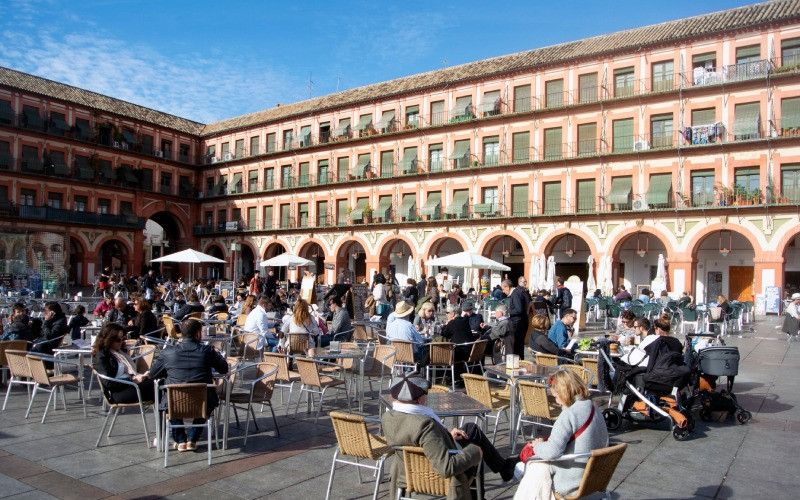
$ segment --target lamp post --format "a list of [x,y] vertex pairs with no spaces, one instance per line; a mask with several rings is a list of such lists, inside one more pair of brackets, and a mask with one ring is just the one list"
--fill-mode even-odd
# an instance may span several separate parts
[[237,243],[231,243],[232,259],[232,275],[234,292],[236,290],[237,282],[236,284],[237,265],[236,252],[241,250],[241,244]]

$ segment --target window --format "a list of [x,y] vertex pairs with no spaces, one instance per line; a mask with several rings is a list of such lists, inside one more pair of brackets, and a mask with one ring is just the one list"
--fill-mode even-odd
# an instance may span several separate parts
[[318,162],[317,177],[317,184],[327,184],[329,181],[329,164],[328,160],[321,160]]
[[480,107],[481,115],[483,117],[499,115],[502,111],[501,107],[502,103],[499,90],[495,91],[485,92],[481,101]]
[[229,144],[230,143],[226,142],[221,144],[221,152],[222,158],[220,158],[224,161],[228,161],[232,158],[230,153]]
[[11,169],[13,164],[13,158],[10,152],[10,142],[0,140],[0,169]]
[[766,76],[767,68],[766,61],[762,61],[760,45],[759,44],[736,48],[736,65],[726,67],[727,72],[725,76],[728,81],[737,81],[762,77]]
[[597,84],[598,77],[597,73],[590,73],[588,74],[580,75],[578,84],[579,88],[579,101],[582,103],[597,101],[598,97],[598,82]]
[[396,119],[394,110],[387,110],[382,113],[380,121],[377,127],[379,133],[388,133],[396,131]]
[[632,176],[617,176],[619,177],[612,177],[611,188],[605,198],[605,200],[608,205],[612,205],[615,210],[630,210],[632,198]]
[[577,147],[579,155],[592,155],[597,154],[597,127],[596,123],[579,124],[577,129],[578,135],[578,142]]
[[260,137],[258,136],[254,136],[250,138],[250,156],[254,156],[260,153],[259,149],[259,145]]
[[440,101],[435,101],[430,104],[431,112],[431,125],[434,126],[443,124],[445,120],[444,101],[442,100]]
[[258,189],[258,170],[253,170],[248,172],[248,192],[256,192]]
[[577,180],[577,197],[576,204],[578,213],[592,213],[596,211],[595,205],[596,195],[596,183],[595,179]]
[[152,191],[153,187],[153,170],[148,168],[144,168],[140,170],[141,176],[142,189],[149,191]]
[[161,145],[162,157],[165,159],[173,159],[172,142],[167,140],[162,140]]
[[529,207],[528,184],[520,184],[518,185],[513,185],[511,190],[512,192],[512,198],[511,202],[512,206],[512,216],[526,216],[530,214]]
[[761,137],[760,130],[760,104],[756,102],[752,103],[736,104],[734,111],[734,119],[733,130],[734,140],[742,140],[757,139]]
[[268,133],[266,137],[267,150],[268,154],[270,152],[274,152],[276,149],[276,133]]
[[738,47],[736,50],[736,65],[751,63],[760,61],[761,58],[760,53],[760,47],[757,43],[756,45],[752,45],[743,47]]
[[340,119],[336,128],[333,135],[335,139],[346,139],[350,137],[351,122],[349,117]]
[[133,211],[133,203],[129,201],[121,201],[120,204],[120,214],[129,216],[133,216],[135,215]]
[[7,206],[9,202],[9,190],[8,186],[4,185],[0,185],[0,203],[4,204]]
[[205,219],[206,227],[211,228],[213,225],[213,212],[211,211],[205,211]]
[[380,177],[391,177],[393,174],[394,158],[393,151],[381,151]]
[[692,77],[693,85],[701,85],[719,83],[721,80],[720,75],[717,71],[716,55],[714,52],[710,52],[693,56],[692,63]]
[[792,38],[794,39],[783,40],[781,43],[781,61],[780,63],[781,67],[791,67],[800,64],[800,38]]
[[358,154],[357,162],[353,174],[356,179],[361,179],[367,177],[367,172],[372,171],[371,160],[371,153]]
[[691,171],[692,206],[706,206],[714,204],[714,181],[715,179],[713,170]]
[[397,215],[399,219],[410,220],[414,220],[417,218],[416,211],[416,194],[412,193],[407,193],[402,195],[402,199],[401,204],[399,211]]
[[418,152],[417,147],[406,147],[403,152],[403,158],[400,166],[402,174],[410,174],[417,173],[418,169],[417,165],[418,161]]
[[543,186],[543,214],[548,215],[558,214],[561,213],[561,181],[556,182],[546,182]]
[[349,179],[349,158],[345,157],[341,157],[343,158],[338,158],[337,163],[337,182],[343,182]]
[[761,192],[760,179],[760,169],[757,167],[750,167],[736,168],[734,172],[735,182],[735,191],[739,201],[759,201]]
[[243,191],[242,172],[238,172],[233,174],[231,185],[229,189],[229,194],[235,194],[242,193]]
[[44,173],[44,167],[43,162],[39,155],[38,148],[34,146],[23,145],[21,149],[21,157],[22,162],[21,165],[24,171],[36,173]]
[[628,119],[614,120],[613,123],[613,152],[628,152],[633,150],[633,144],[634,140],[633,131],[633,118]]
[[428,192],[426,200],[420,211],[420,215],[427,217],[428,220],[439,219],[441,218],[441,206],[442,194],[439,190],[435,192]]
[[445,211],[446,215],[455,217],[456,218],[464,218],[468,216],[469,194],[469,190],[464,189],[462,190],[454,190],[450,204]]
[[800,203],[800,165],[785,165],[781,167],[781,193],[787,202],[796,203]]
[[240,158],[244,156],[244,139],[238,139],[235,143],[235,150],[234,157],[236,158]]
[[48,198],[47,207],[55,209],[62,209],[63,195],[64,194],[56,192],[48,192]]
[[264,229],[272,229],[274,226],[273,205],[268,205],[263,207],[263,213],[262,224]]
[[354,222],[370,222],[369,220],[365,220],[365,216],[364,212],[369,204],[369,199],[366,197],[357,198],[355,207],[351,210],[350,215],[350,219]]
[[673,198],[672,193],[672,174],[668,173],[666,174],[654,174],[650,175],[648,188],[646,192],[645,199],[646,203],[652,208],[666,208],[670,206]]
[[372,118],[372,113],[360,115],[358,123],[356,126],[356,131],[359,137],[365,136],[374,130]]
[[544,134],[544,159],[547,160],[561,159],[563,150],[562,147],[562,130],[559,126],[558,128],[545,129]]
[[275,168],[268,168],[264,170],[264,189],[269,190],[274,189],[274,178]]
[[233,208],[232,211],[232,215],[231,222],[235,222],[237,223],[237,227],[242,227],[238,224],[242,221],[241,213],[241,209],[239,208]]
[[531,110],[531,85],[522,85],[514,87],[514,103],[513,112],[526,112]]
[[297,139],[299,147],[305,147],[310,146],[312,142],[311,139],[311,125],[307,126],[303,126],[301,127],[299,135]]
[[[61,151],[50,151],[48,155],[49,157],[49,163],[55,175],[64,176],[71,176],[71,170],[66,163],[65,153]],[[129,172],[131,167],[128,164],[128,170]]]
[[23,105],[22,122],[22,127],[38,130],[42,129],[42,121],[39,114],[39,109],[36,107],[27,105]]
[[392,195],[384,195],[379,197],[378,204],[373,213],[373,220],[377,219],[383,222],[388,222],[392,221]]
[[161,175],[161,187],[160,192],[163,194],[171,194],[172,190],[172,173],[162,172]]
[[337,225],[341,226],[348,225],[349,222],[348,217],[348,199],[341,199],[337,201]]
[[299,185],[305,187],[303,186],[307,186],[311,183],[310,174],[310,162],[303,162],[299,164],[300,175],[299,176]]
[[215,158],[216,150],[216,146],[214,145],[208,145],[207,148],[206,156],[209,158]]
[[179,161],[186,163],[190,162],[189,161],[189,145],[185,144],[180,144],[179,149]]
[[692,61],[692,65],[693,69],[700,68],[710,71],[715,71],[716,67],[716,53],[712,52],[707,53],[699,54],[693,56]]
[[654,148],[659,148],[672,147],[673,143],[672,139],[673,131],[673,118],[672,114],[663,114],[659,115],[653,115],[651,118],[651,146]]
[[[153,143],[154,139],[152,135],[146,134],[142,134],[142,151],[144,154],[153,155],[154,153]],[[90,134],[89,138],[93,137]]]
[[282,150],[286,151],[287,150],[291,149],[292,145],[294,131],[290,129],[291,130],[284,130],[283,135]]
[[91,139],[93,135],[93,133],[88,120],[80,118],[76,118],[75,123],[75,128],[74,135],[75,139],[83,141],[87,141]]
[[317,227],[325,227],[330,225],[330,221],[328,211],[328,201],[318,201],[317,204],[316,215],[317,213]]
[[514,163],[527,163],[530,159],[530,132],[520,132],[512,134],[512,159]]
[[111,203],[111,199],[103,198],[98,199],[97,214],[108,214],[112,211],[110,209]]
[[787,98],[781,100],[781,110],[780,123],[781,135],[786,136],[793,136],[800,135],[800,97],[796,98]]
[[465,168],[469,166],[471,154],[470,147],[470,139],[455,141],[452,154],[450,158],[452,162],[453,168]]
[[206,194],[207,196],[211,196],[215,194],[214,191],[214,181],[215,181],[214,177],[207,177],[206,180]]
[[456,98],[455,108],[452,110],[451,117],[451,121],[456,121],[466,119],[471,119],[474,115],[472,101],[472,95],[462,96]]
[[72,210],[79,212],[86,212],[88,200],[87,196],[79,195],[74,195],[73,197]]
[[660,92],[672,90],[674,86],[674,65],[673,61],[664,61],[662,62],[653,63],[651,68],[652,76],[652,92]]
[[250,230],[255,230],[257,227],[257,207],[248,207],[248,213],[247,228]]
[[286,165],[281,167],[281,188],[294,187],[293,170],[291,165]]
[[482,189],[482,202],[485,206],[483,209],[483,213],[494,214],[499,211],[499,202],[498,187],[486,187]]
[[416,105],[406,107],[405,118],[405,129],[414,129],[419,127],[419,107],[420,106]]
[[281,204],[279,209],[280,211],[280,228],[291,228],[291,204]]
[[2,99],[0,99],[0,124],[7,124],[9,125],[14,123],[14,112],[10,101]]
[[319,143],[325,143],[329,142],[331,134],[331,129],[330,122],[322,122],[319,126]]
[[483,138],[483,164],[489,166],[500,164],[499,136],[493,136]]
[[715,115],[715,108],[709,108],[705,109],[692,110],[691,114],[692,126],[705,125],[709,125],[714,124],[716,120]]
[[559,79],[546,82],[545,85],[545,102],[547,108],[563,106],[564,104],[564,84],[563,79]]
[[298,208],[298,221],[299,227],[303,228],[308,227],[308,213],[309,205],[306,201],[302,203],[299,203]]
[[614,70],[614,97],[626,97],[634,95],[634,71],[633,67],[625,68]]
[[59,136],[64,136],[68,128],[66,124],[65,114],[56,112],[51,112],[50,117],[48,130],[51,134]]
[[443,166],[443,144],[432,144],[429,148],[429,172],[438,172],[442,170]]

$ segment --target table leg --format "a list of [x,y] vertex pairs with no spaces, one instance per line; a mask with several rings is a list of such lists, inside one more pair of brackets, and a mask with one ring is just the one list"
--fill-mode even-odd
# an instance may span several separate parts
[[[229,381],[226,381],[226,391],[225,412],[225,416],[223,426],[223,441],[222,448],[227,450],[228,444],[229,421],[230,405],[230,385]],[[209,445],[210,447],[210,440]]]
[[509,412],[510,410],[509,426],[510,430],[511,452],[512,456],[516,451],[516,423],[517,419],[516,414],[517,410],[516,384],[514,381],[509,381],[510,389],[510,405]]
[[364,382],[364,370],[365,358],[359,358],[359,379],[357,391],[357,397],[359,397],[359,412],[364,413],[363,404],[365,391]]

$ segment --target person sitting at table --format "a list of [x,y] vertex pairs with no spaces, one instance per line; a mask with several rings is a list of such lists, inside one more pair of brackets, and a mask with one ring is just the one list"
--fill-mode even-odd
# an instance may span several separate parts
[[550,326],[550,322],[549,317],[543,314],[538,314],[532,317],[531,325],[532,329],[529,341],[530,348],[536,353],[559,355],[559,347],[548,337],[547,332]]
[[16,310],[12,310],[12,313],[9,319],[10,323],[5,329],[0,341],[23,340],[32,343],[37,338],[30,324],[30,319],[23,306],[22,311]]
[[[340,296],[330,296],[327,303],[328,308],[333,314],[332,324],[327,333],[322,335],[320,339],[320,343],[322,347],[327,347],[330,343],[330,341],[335,340],[349,342],[352,337],[353,329],[348,311],[343,307]],[[336,338],[338,334],[341,338]]]
[[666,305],[671,299],[668,294],[666,290],[662,290],[658,299],[658,301],[662,307],[666,306]]
[[[426,405],[430,383],[423,377],[415,372],[395,379],[390,391],[393,400],[391,409],[384,412],[381,418],[382,428],[389,446],[395,447],[408,446],[422,447],[434,470],[443,477],[452,479],[447,499],[470,498],[470,485],[476,475],[478,466],[482,459],[492,472],[500,474],[503,481],[511,481],[518,458],[504,458],[476,424],[469,422],[462,428],[448,429],[437,414]],[[393,499],[397,490],[406,486],[405,469],[402,454],[397,454],[391,469],[389,493]],[[460,450],[455,455],[448,450]]]
[[321,333],[318,323],[311,313],[308,302],[302,298],[297,298],[291,315],[287,315],[284,319],[281,330],[284,335],[280,342],[281,346],[284,351],[288,351],[289,343],[288,334],[308,334],[308,342],[309,354],[313,355],[319,337]]
[[82,305],[77,305],[74,310],[74,315],[70,319],[68,323],[68,329],[71,333],[71,339],[76,340],[82,338],[81,329],[91,322],[85,316],[86,308]]
[[[202,325],[198,320],[188,319],[181,323],[181,340],[175,345],[167,346],[155,360],[149,373],[149,377],[154,379],[166,378],[166,384],[200,383],[213,384],[212,369],[221,374],[226,374],[229,368],[226,360],[214,347],[201,343],[202,333]],[[191,451],[196,449],[196,443],[202,435],[203,427],[191,427],[187,436],[186,428],[173,428],[172,435],[177,451]],[[207,393],[207,410],[209,415],[218,405],[219,401],[216,390],[209,386]],[[205,424],[205,418],[194,419],[193,424]],[[174,425],[183,425],[182,418],[170,421]]]
[[577,313],[573,308],[564,310],[560,319],[555,322],[548,332],[547,336],[551,341],[559,347],[559,354],[568,357],[572,356],[573,352],[567,349],[573,330],[572,326],[577,319]]
[[635,313],[629,309],[624,311],[623,311],[618,320],[615,334],[620,341],[627,340],[631,336],[635,335],[634,325],[634,321],[636,317]]
[[[124,328],[129,326],[131,321],[136,315],[135,309],[130,305],[127,302],[124,297],[117,297],[115,300],[115,307],[108,312],[104,318],[106,322],[110,322],[119,323]],[[127,331],[133,331],[132,327]]]
[[732,312],[733,308],[730,303],[725,296],[720,294],[717,297],[718,306],[721,310],[722,314],[721,319],[727,319]]
[[419,293],[417,288],[417,284],[414,279],[408,278],[406,282],[406,286],[403,291],[403,297],[407,300],[411,301],[413,305],[416,304],[419,297]]
[[392,322],[387,324],[386,331],[387,338],[390,342],[393,340],[402,340],[414,342],[414,358],[417,363],[423,365],[427,364],[428,354],[428,350],[424,343],[423,339],[408,319],[413,312],[415,308],[405,301],[400,301],[396,304],[394,313],[395,318]]
[[419,313],[414,319],[413,324],[417,331],[425,335],[433,335],[436,322],[434,306],[429,300],[428,302],[423,303]]
[[185,296],[183,292],[179,290],[175,291],[171,311],[170,311],[173,316],[177,315],[178,310],[186,304]]
[[247,294],[246,292],[243,292],[236,294],[235,302],[231,306],[228,311],[230,318],[231,322],[235,323],[236,319],[240,313],[242,315],[242,310]]
[[455,344],[454,358],[456,383],[462,383],[460,375],[463,370],[463,363],[469,358],[472,346],[470,345],[459,345],[469,343],[477,340],[478,336],[473,334],[470,325],[468,317],[461,314],[461,307],[456,304],[449,304],[446,308],[447,323],[443,327],[441,334],[446,340]]
[[489,325],[485,323],[482,313],[476,312],[475,300],[465,300],[462,305],[462,310],[464,315],[468,320],[471,331],[475,333],[478,336],[482,335],[491,329]]
[[228,307],[223,296],[218,295],[213,298],[211,307],[207,310],[211,314],[224,313],[228,314]]
[[487,345],[486,352],[490,353],[494,364],[502,362],[506,355],[514,353],[514,327],[509,318],[506,304],[499,304],[495,307],[494,312],[496,321],[491,330],[480,337],[480,340],[490,340]]
[[31,352],[46,353],[44,354],[52,355],[54,349],[60,345],[64,336],[68,334],[67,321],[60,304],[54,301],[45,303],[44,310],[45,315],[42,323],[40,336],[34,342]]
[[[527,453],[531,450],[536,458],[547,460],[553,460],[566,454],[585,453],[608,446],[608,433],[602,413],[594,405],[589,396],[589,390],[580,376],[574,372],[561,368],[549,378],[550,389],[562,411],[554,423],[548,439],[538,438],[526,445],[520,458],[528,458]],[[575,495],[581,482],[588,458],[583,458],[564,462],[530,463],[524,468],[524,475],[514,496],[514,499],[553,498],[553,491],[565,496]]]
[[128,325],[134,328],[127,333],[130,339],[137,339],[146,334],[154,332],[158,329],[158,320],[153,312],[151,302],[145,298],[141,297],[134,303],[134,309],[137,315],[129,321]]
[[632,296],[631,295],[626,289],[624,285],[620,285],[619,288],[618,293],[614,296],[614,300],[617,301],[628,301],[632,300]]
[[205,311],[205,307],[203,305],[200,301],[198,294],[195,292],[191,292],[188,297],[188,302],[177,310],[174,317],[180,320],[184,319],[188,317],[192,314],[197,312],[202,313]]
[[[101,329],[92,348],[92,367],[98,373],[105,376],[132,381],[138,386],[143,401],[154,401],[154,384],[148,373],[138,374],[136,370],[136,363],[124,350],[125,332],[121,325],[114,323],[106,323]],[[138,399],[135,387],[117,382],[102,380],[101,385],[109,400],[117,404],[138,403]]]
[[272,309],[272,304],[269,298],[262,295],[254,309],[248,314],[243,327],[244,331],[258,334],[259,338],[257,349],[262,349],[265,345],[272,353],[278,350],[279,340],[272,330],[275,324],[268,314]]
[[114,308],[114,297],[110,294],[106,294],[103,298],[102,302],[98,303],[93,312],[94,315],[99,318],[104,318],[109,311]]

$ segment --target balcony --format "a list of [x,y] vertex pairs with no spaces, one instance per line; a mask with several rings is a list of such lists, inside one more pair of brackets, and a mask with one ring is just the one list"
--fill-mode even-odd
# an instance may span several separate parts
[[144,229],[146,219],[130,214],[105,214],[53,208],[46,206],[16,205],[12,202],[0,203],[0,216],[51,222],[59,222],[71,224],[82,224],[98,226],[119,227],[133,229]]

